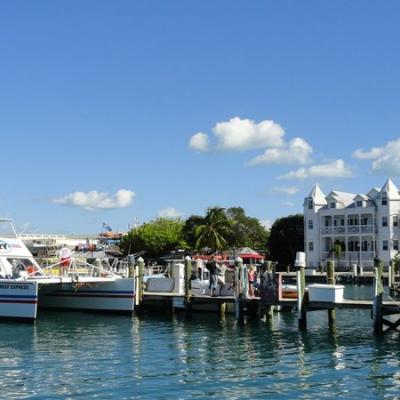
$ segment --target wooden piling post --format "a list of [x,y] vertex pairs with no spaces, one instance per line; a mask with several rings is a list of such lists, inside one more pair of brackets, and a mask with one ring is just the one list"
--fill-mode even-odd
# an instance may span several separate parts
[[383,293],[384,291],[382,279],[383,273],[383,261],[376,258],[374,261],[374,269],[375,273],[374,280],[374,289],[373,310],[372,314],[373,318],[374,334],[382,334],[383,330],[383,322],[382,305]]
[[135,285],[135,311],[138,306],[139,306],[140,302],[139,297],[139,284],[140,286],[139,279],[139,269],[138,265],[135,265],[134,269]]
[[298,313],[298,324],[299,330],[307,330],[307,317],[305,305],[305,256],[304,252],[296,252],[296,258],[295,265],[297,268],[297,287],[298,297],[297,301]]
[[356,282],[357,282],[358,271],[358,267],[357,264],[352,264],[352,277],[353,283]]
[[186,256],[185,259],[184,281],[185,283],[185,297],[184,301],[185,307],[185,317],[187,318],[191,318],[192,314],[192,291],[191,287],[192,265],[192,261],[190,256]]
[[[335,285],[335,266],[334,261],[328,259],[327,264],[327,284]],[[331,327],[335,324],[336,318],[336,310],[334,309],[329,309],[328,312],[328,316],[329,326]]]
[[128,258],[128,277],[130,278],[134,278],[135,276],[135,260],[134,255],[129,255]]
[[235,261],[235,296],[236,314],[236,318],[240,323],[244,323],[244,297],[242,287],[242,279],[241,281],[243,266],[243,260],[238,256]]
[[[273,306],[271,305],[266,305],[265,309],[266,321],[268,321],[272,320],[273,316]],[[272,275],[273,269],[273,265],[271,261],[267,261],[266,264],[266,271],[267,273]]]
[[137,261],[137,289],[136,287],[137,295],[137,305],[136,309],[138,313],[140,313],[143,307],[144,286],[144,268],[145,264],[143,258],[139,257]]
[[395,277],[395,263],[392,261],[391,260],[389,264],[388,277],[388,286],[390,291],[392,291],[394,289]]
[[271,273],[272,271],[272,261],[266,261],[265,266],[266,264],[266,272]]

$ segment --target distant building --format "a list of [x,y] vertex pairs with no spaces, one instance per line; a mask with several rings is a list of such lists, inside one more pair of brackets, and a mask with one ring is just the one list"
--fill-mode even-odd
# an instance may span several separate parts
[[35,257],[52,257],[57,256],[59,249],[64,246],[68,246],[72,250],[81,245],[87,243],[88,239],[91,244],[96,244],[99,242],[98,235],[94,236],[95,235],[68,235],[46,234],[40,234],[32,233],[30,234],[18,234],[18,238],[21,239]]
[[332,191],[326,196],[316,184],[304,201],[304,224],[306,261],[308,267],[316,268],[320,265],[325,265],[327,259],[332,256],[335,243],[341,245],[342,253],[336,264],[340,266],[349,266],[356,264],[363,266],[373,266],[373,261],[376,256],[387,265],[399,251],[400,229],[399,223],[400,215],[400,191],[389,178],[382,188],[373,188],[366,194],[355,194],[337,191]]

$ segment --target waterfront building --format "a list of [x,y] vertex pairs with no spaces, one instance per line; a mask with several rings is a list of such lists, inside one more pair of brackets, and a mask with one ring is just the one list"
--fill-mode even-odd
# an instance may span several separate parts
[[24,233],[16,235],[27,247],[32,254],[36,257],[56,257],[58,254],[61,247],[67,246],[72,250],[82,245],[85,245],[88,241],[92,244],[98,244],[99,240],[98,235],[75,235],[53,234]]
[[364,267],[372,267],[374,258],[378,257],[387,265],[399,251],[400,231],[399,221],[400,217],[400,191],[389,178],[382,188],[373,188],[366,194],[355,194],[333,190],[326,196],[316,184],[304,201],[304,227],[305,249],[307,266],[313,268],[325,265],[328,258],[333,260],[335,244],[342,249],[340,256],[336,261],[336,266],[349,267],[354,264]]

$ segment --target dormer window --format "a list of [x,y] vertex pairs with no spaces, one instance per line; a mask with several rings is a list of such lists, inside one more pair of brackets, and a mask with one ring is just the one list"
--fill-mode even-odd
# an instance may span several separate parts
[[308,198],[308,209],[313,209],[313,202],[312,198]]
[[336,202],[330,202],[330,208],[336,208]]
[[363,201],[362,200],[358,200],[356,203],[357,207],[363,207]]
[[381,204],[383,205],[387,205],[387,194],[385,193],[383,194],[382,195],[381,200]]

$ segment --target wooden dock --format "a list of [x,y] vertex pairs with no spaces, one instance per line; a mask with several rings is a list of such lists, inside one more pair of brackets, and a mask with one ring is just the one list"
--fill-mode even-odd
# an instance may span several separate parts
[[[185,293],[167,292],[156,292],[144,291],[144,284],[138,280],[138,300],[137,309],[138,313],[144,307],[155,307],[159,309],[182,310],[189,319],[193,310],[198,310],[224,313],[227,307],[230,312],[234,312],[238,321],[243,322],[250,319],[263,318],[270,320],[273,316],[272,311],[279,307],[284,310],[297,310],[300,330],[307,329],[307,312],[326,310],[328,314],[329,326],[334,325],[336,318],[336,310],[347,309],[357,309],[370,310],[374,332],[378,334],[382,333],[384,325],[389,329],[397,329],[400,325],[400,317],[395,323],[383,317],[390,315],[400,314],[400,301],[383,301],[383,265],[378,260],[375,268],[373,278],[375,289],[373,298],[369,300],[358,300],[342,299],[338,301],[310,301],[308,292],[305,283],[306,279],[304,269],[300,267],[296,274],[276,273],[268,268],[261,276],[260,297],[248,298],[247,293],[247,271],[240,261],[237,262],[235,272],[235,296],[211,296],[204,294],[193,294],[190,286],[191,268],[191,259],[185,261]],[[282,281],[289,278],[296,279],[298,298],[284,298],[282,288]],[[329,285],[334,285],[336,276],[333,265],[329,264],[325,279]]]

